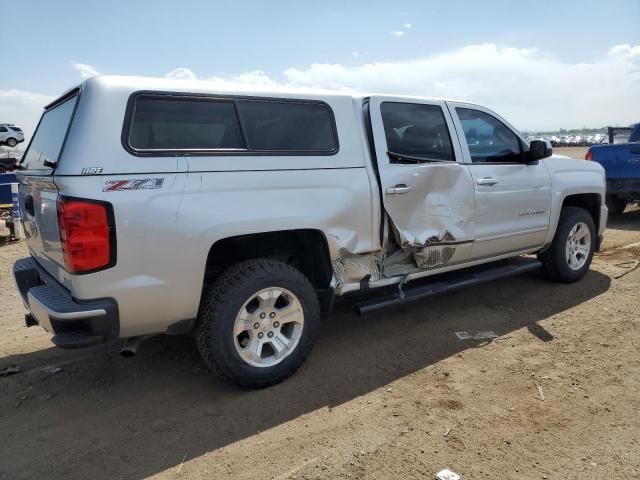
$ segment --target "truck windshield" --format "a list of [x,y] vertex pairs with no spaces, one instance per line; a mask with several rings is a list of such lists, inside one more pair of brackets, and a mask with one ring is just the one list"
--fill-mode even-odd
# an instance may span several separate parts
[[70,123],[78,97],[77,93],[61,103],[50,109],[46,110],[41,119],[30,145],[21,162],[23,169],[28,170],[32,170],[51,169],[57,163]]

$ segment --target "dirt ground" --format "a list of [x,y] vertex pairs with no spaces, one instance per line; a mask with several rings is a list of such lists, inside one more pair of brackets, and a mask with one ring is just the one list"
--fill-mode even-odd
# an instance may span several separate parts
[[554,154],[564,155],[573,158],[579,159],[583,159],[589,147],[556,147],[552,149]]
[[[27,252],[23,243],[0,245],[0,366],[19,365],[20,373],[0,379],[0,478],[101,478],[376,479],[433,478],[437,471],[448,467],[466,479],[640,479],[640,316],[640,269],[633,269],[640,257],[640,209],[631,208],[621,217],[611,220],[604,247],[584,280],[570,285],[553,284],[531,274],[358,317],[343,303],[324,325],[316,347],[300,372],[284,383],[261,391],[248,391],[220,382],[203,368],[191,337],[155,337],[142,345],[136,358],[120,358],[116,346],[68,352],[53,348],[44,330],[23,327],[23,309],[10,277],[11,263]],[[493,331],[500,337],[491,342],[457,339],[456,331]],[[63,368],[56,374],[47,368],[52,366]]]

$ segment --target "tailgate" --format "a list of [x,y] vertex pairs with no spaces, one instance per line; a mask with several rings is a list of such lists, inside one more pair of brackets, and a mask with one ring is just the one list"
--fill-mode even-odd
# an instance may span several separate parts
[[52,176],[29,176],[19,175],[19,199],[25,235],[30,253],[46,270],[58,280],[62,281],[58,267],[63,267],[64,263],[58,227],[56,201],[59,193]]
[[56,203],[59,191],[54,181],[53,172],[60,161],[76,107],[79,92],[75,89],[47,107],[40,120],[33,137],[23,157],[17,177],[20,184],[19,191],[19,199],[26,240],[31,254],[56,280],[62,281],[64,273],[64,262],[59,234]]

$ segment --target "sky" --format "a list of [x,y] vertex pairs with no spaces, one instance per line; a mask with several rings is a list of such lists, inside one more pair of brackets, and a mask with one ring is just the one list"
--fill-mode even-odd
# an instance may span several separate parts
[[0,0],[0,11],[10,5],[15,14],[0,26],[0,122],[17,123],[30,136],[45,104],[84,79],[97,74],[105,74],[208,79],[212,81],[289,85],[470,100],[493,109],[521,129],[531,131],[632,124],[640,120],[640,0],[591,1],[445,0],[262,1],[256,0],[215,1],[117,0],[98,2],[67,0]]

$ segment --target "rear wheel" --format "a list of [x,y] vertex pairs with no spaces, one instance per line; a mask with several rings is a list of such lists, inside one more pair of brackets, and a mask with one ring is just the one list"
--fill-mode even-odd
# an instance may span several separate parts
[[609,211],[609,214],[614,215],[619,215],[623,213],[625,209],[628,202],[628,198],[622,198],[615,195],[606,195],[606,205]]
[[210,369],[224,378],[243,386],[258,388],[268,386],[282,381],[297,370],[311,350],[320,321],[320,309],[317,295],[311,283],[302,273],[290,265],[266,259],[260,259],[241,262],[225,271],[204,294],[199,314],[196,337],[199,350],[205,362]]
[[9,138],[6,140],[6,144],[10,147],[15,147],[17,144],[17,140],[14,138]]
[[543,273],[549,278],[555,281],[567,283],[577,281],[585,275],[591,263],[595,248],[595,225],[590,213],[579,207],[566,207],[562,210],[554,238],[550,247],[538,256],[542,263]]

